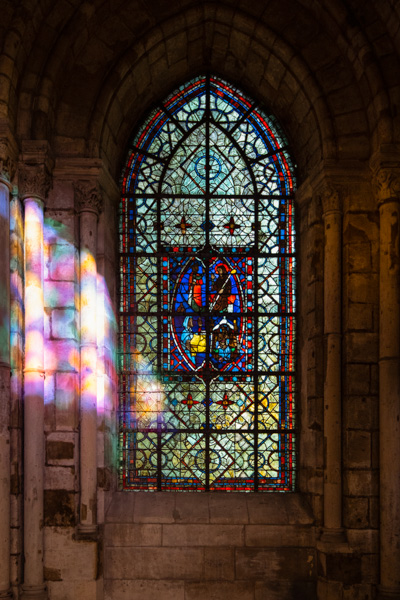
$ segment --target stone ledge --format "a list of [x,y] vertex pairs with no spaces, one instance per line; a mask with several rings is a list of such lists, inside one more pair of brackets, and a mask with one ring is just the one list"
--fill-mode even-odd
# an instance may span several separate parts
[[255,494],[219,493],[151,492],[128,492],[121,491],[114,492],[105,519],[107,523],[233,523],[229,516],[234,515],[234,524],[293,525],[313,525],[314,519],[310,505],[304,495],[299,493],[261,493]]
[[210,582],[202,581],[167,580],[122,579],[118,580],[105,580],[104,595],[105,600],[113,600],[117,598],[121,600],[131,600],[137,598],[141,600],[153,600],[158,597],[164,600],[205,600],[227,598],[234,600],[277,600],[310,599],[315,597],[316,582],[306,581],[291,581],[281,579],[272,582],[239,580],[229,581],[214,581]]

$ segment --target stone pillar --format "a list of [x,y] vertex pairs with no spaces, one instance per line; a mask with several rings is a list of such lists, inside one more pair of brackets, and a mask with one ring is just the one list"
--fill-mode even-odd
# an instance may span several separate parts
[[9,222],[10,188],[8,173],[4,162],[0,160],[0,300],[0,598],[11,598],[10,581],[10,428],[10,300],[10,226]]
[[49,187],[50,181],[44,166],[26,166],[20,170],[20,189],[25,208],[24,229],[25,233],[25,335],[24,398],[24,581],[21,598],[25,600],[34,598],[40,600],[48,597],[43,575],[43,556],[44,552],[43,529],[44,516],[43,507],[44,461],[44,312],[43,289],[44,274],[43,237],[44,203]]
[[97,362],[96,291],[97,269],[96,263],[97,223],[101,205],[101,197],[96,184],[90,181],[79,181],[74,184],[76,205],[79,213],[80,233],[80,514],[78,532],[80,537],[94,539],[97,533]]
[[324,406],[324,455],[325,459],[324,480],[324,529],[322,539],[326,541],[343,541],[342,516],[341,423],[341,302],[342,294],[341,290],[342,268],[341,243],[342,216],[338,192],[332,188],[326,187],[322,195],[325,238],[324,257],[324,321],[325,355]]
[[23,457],[22,449],[23,437],[23,370],[24,366],[23,345],[23,329],[24,259],[23,236],[23,214],[17,188],[15,186],[10,203],[10,280],[11,284],[10,329],[11,377],[10,381],[11,391],[10,395],[11,409],[10,427],[11,455],[11,547],[13,551],[11,558],[11,585],[15,590],[20,584],[23,559],[23,514],[19,509],[23,494],[23,469],[22,465]]
[[400,263],[399,233],[400,221],[400,173],[394,174],[390,169],[381,169],[376,178],[379,202],[380,222],[380,276],[379,281],[380,293],[379,352],[379,399],[380,419],[379,423],[380,441],[380,587],[379,596],[381,600],[400,599]]

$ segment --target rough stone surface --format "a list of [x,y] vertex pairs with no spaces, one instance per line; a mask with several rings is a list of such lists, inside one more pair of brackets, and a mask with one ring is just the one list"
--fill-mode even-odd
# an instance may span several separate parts
[[[232,593],[250,594],[250,598],[255,598],[256,588],[263,581],[271,582],[272,589],[280,589],[285,569],[284,564],[290,562],[292,556],[307,556],[306,560],[294,561],[288,572],[294,589],[304,584],[312,578],[315,570],[314,552],[308,548],[315,542],[314,533],[308,513],[299,496],[281,496],[280,509],[286,514],[290,512],[292,520],[297,519],[297,525],[249,525],[248,513],[265,508],[273,497],[260,495],[253,498],[247,495],[222,496],[220,508],[218,502],[219,498],[212,494],[197,495],[185,494],[127,494],[119,493],[114,495],[106,516],[104,564],[107,594],[117,589],[126,594],[128,581],[132,581],[134,590],[141,588],[136,578],[149,580],[150,589],[161,589],[170,581],[181,580],[182,587],[172,587],[181,593],[182,589],[186,597],[207,597],[223,598],[222,594],[232,589]],[[226,524],[226,518],[221,517],[230,510],[234,514],[234,523]],[[200,501],[201,520],[197,514],[197,497]],[[272,520],[272,513],[264,511],[263,515]],[[272,511],[276,505],[273,501],[268,510]],[[307,524],[299,526],[303,519]],[[183,508],[186,514],[182,519]],[[246,578],[247,586],[242,585]]]
[[140,578],[149,579],[171,580],[201,579],[204,572],[204,548],[174,548],[144,547],[140,548],[132,547],[127,548],[115,547],[111,549],[106,547],[104,560],[105,568],[104,574],[106,579],[136,579]]
[[117,598],[121,600],[153,600],[157,598],[161,598],[167,600],[185,600],[184,581],[170,581],[146,580],[138,579],[134,581],[130,580],[106,580],[104,590],[104,600],[113,600]]
[[43,492],[44,495],[45,525],[57,527],[70,527],[75,525],[75,494],[62,489],[48,489]]

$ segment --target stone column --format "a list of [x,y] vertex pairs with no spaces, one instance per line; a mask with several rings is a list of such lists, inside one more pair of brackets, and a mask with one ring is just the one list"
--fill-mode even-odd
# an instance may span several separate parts
[[90,181],[79,181],[74,184],[76,205],[79,213],[80,235],[80,517],[78,529],[79,536],[94,539],[97,533],[97,340],[96,317],[96,290],[97,268],[96,264],[97,222],[101,204],[101,197],[96,184]]
[[43,507],[44,461],[44,311],[43,290],[44,272],[43,237],[44,203],[49,187],[50,181],[44,166],[29,166],[21,169],[20,187],[25,209],[24,228],[25,232],[25,338],[24,395],[24,581],[21,598],[25,600],[34,598],[40,600],[48,597],[43,575],[43,556],[44,552],[43,529],[44,514]]
[[0,598],[11,598],[10,581],[10,432],[9,428],[10,422],[10,277],[10,227],[9,220],[10,190],[9,175],[6,163],[0,160],[0,295]]
[[380,453],[380,587],[379,596],[380,600],[400,599],[400,264],[399,232],[400,222],[400,173],[394,174],[390,169],[381,169],[376,178],[379,202],[380,222],[380,279],[379,365]]
[[10,426],[11,478],[11,546],[15,554],[11,556],[11,584],[14,588],[20,584],[20,576],[23,557],[23,547],[22,543],[23,531],[23,515],[20,510],[15,510],[19,506],[23,496],[23,469],[22,465],[23,457],[21,450],[23,441],[23,375],[24,361],[23,348],[24,328],[23,317],[24,269],[23,226],[23,214],[17,188],[15,186],[10,203],[10,281],[11,285],[10,328],[11,377],[10,382],[11,390],[10,394],[11,410]]
[[325,459],[324,482],[324,529],[322,539],[326,541],[339,541],[343,540],[342,519],[341,423],[341,300],[342,294],[341,290],[342,268],[341,243],[342,216],[338,192],[330,187],[326,187],[322,195],[325,239],[324,256],[324,321],[325,355],[324,406],[324,453]]

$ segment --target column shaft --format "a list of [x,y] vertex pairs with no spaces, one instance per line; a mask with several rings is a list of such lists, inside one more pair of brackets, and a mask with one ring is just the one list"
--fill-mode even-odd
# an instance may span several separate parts
[[97,341],[96,318],[96,280],[97,276],[96,261],[97,215],[91,211],[81,211],[80,216],[80,304],[81,348],[81,385],[80,408],[80,465],[81,487],[80,514],[80,530],[82,534],[95,534],[97,525],[97,381]]
[[0,242],[1,246],[0,275],[0,598],[10,596],[10,433],[9,429],[10,419],[10,257],[9,212],[9,187],[4,183],[0,181]]
[[400,254],[399,247],[400,203],[398,198],[392,198],[380,205],[380,330],[379,353],[380,397],[380,540],[381,598],[400,598],[400,427],[400,270],[399,266]]
[[25,554],[23,597],[45,597],[45,589],[43,577],[43,516],[44,450],[44,315],[43,288],[44,275],[43,238],[43,202],[37,197],[27,197],[25,201],[25,358],[24,381],[24,556]]
[[341,213],[337,211],[330,211],[324,214],[325,238],[324,279],[324,329],[326,348],[325,380],[324,385],[324,426],[325,448],[324,501],[324,525],[326,534],[340,533],[342,523],[341,428]]
[[[10,332],[10,347],[12,375],[10,381],[11,391],[10,395],[11,401],[10,439],[11,463],[11,492],[13,501],[19,503],[23,489],[21,478],[23,473],[22,462],[21,443],[23,439],[22,425],[23,421],[22,411],[23,407],[23,370],[24,366],[23,345],[23,329],[24,261],[23,238],[23,224],[21,203],[17,195],[13,195],[10,202],[10,277],[11,283]],[[23,516],[18,510],[11,513],[11,532],[14,537],[14,542],[18,548],[22,548],[23,524]],[[19,585],[19,567],[23,557],[18,553],[17,560],[11,561],[11,569],[10,578],[12,586]]]

